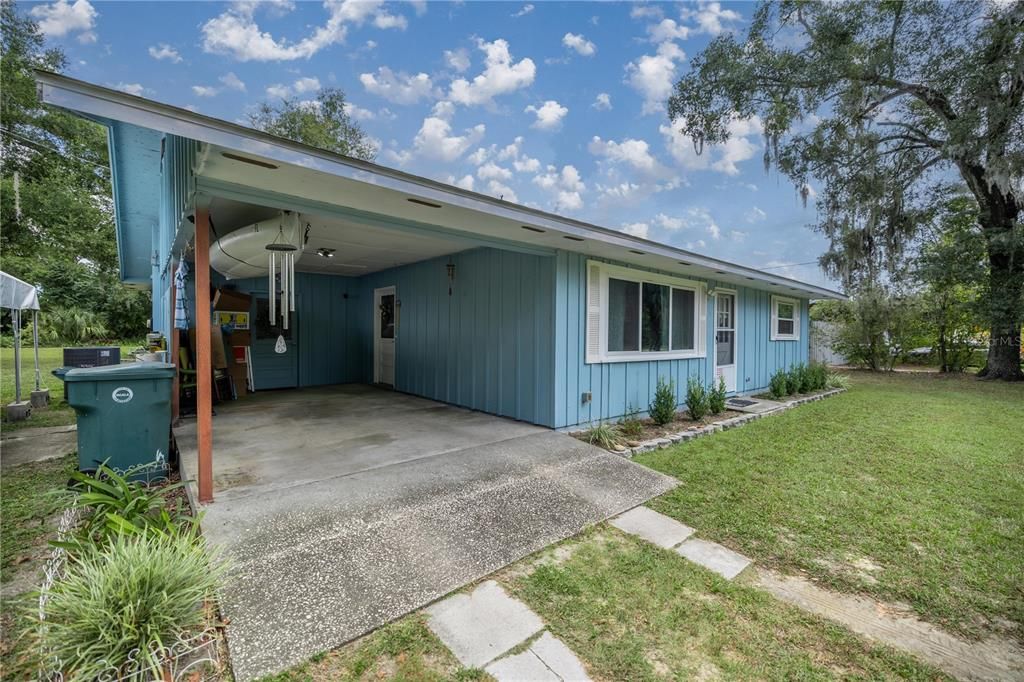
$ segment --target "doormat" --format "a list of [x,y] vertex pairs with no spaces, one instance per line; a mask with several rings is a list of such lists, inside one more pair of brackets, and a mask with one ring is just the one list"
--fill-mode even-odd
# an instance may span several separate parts
[[754,400],[750,400],[734,398],[727,401],[727,405],[739,407],[746,407],[757,404],[758,401]]

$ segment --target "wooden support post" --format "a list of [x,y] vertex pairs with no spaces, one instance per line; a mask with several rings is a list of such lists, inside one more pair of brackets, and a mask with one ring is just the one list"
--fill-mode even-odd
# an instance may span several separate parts
[[170,324],[167,342],[170,363],[174,365],[176,369],[172,384],[172,393],[171,400],[172,412],[171,417],[173,425],[177,425],[180,419],[180,390],[179,379],[180,373],[179,344],[180,336],[175,324],[176,288],[172,280],[170,291]]
[[207,208],[203,207],[195,210],[194,268],[195,272],[195,294],[197,409],[198,473],[199,502],[213,501],[212,473],[212,387],[213,375],[211,349],[211,326],[209,244],[209,217]]

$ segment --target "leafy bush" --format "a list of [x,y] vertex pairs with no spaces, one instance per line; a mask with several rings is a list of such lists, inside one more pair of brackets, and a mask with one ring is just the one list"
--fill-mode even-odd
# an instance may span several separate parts
[[172,645],[180,634],[199,631],[205,624],[204,602],[212,597],[223,574],[223,566],[209,561],[202,540],[195,533],[181,534],[148,533],[139,535],[117,535],[106,545],[84,546],[82,552],[69,555],[67,573],[51,587],[44,626],[40,631],[42,649],[57,656],[68,679],[95,679],[106,667],[122,667],[135,651],[149,679],[163,679],[161,650]]
[[654,397],[649,406],[649,414],[651,418],[656,424],[661,425],[668,424],[675,418],[676,410],[676,402],[674,388],[674,382],[670,379],[667,381],[659,377]]
[[793,395],[799,392],[802,381],[802,365],[794,365],[786,375],[786,391],[787,395]]
[[616,426],[602,422],[592,427],[586,431],[584,435],[587,442],[591,443],[610,450],[615,448],[619,443],[619,433]]
[[813,362],[808,366],[807,375],[809,376],[810,390],[815,391],[822,390],[826,388],[829,370],[826,364],[817,362]]
[[708,393],[708,408],[711,414],[717,415],[724,412],[726,406],[727,394],[724,377],[719,376],[718,386],[712,387]]
[[39,330],[41,342],[47,345],[57,345],[66,344],[70,345],[103,341],[109,338],[110,332],[105,324],[103,316],[94,311],[75,308],[60,308],[41,313]]
[[780,369],[773,374],[770,380],[769,389],[769,395],[774,399],[780,399],[784,397],[788,394],[788,376],[786,372]]
[[847,375],[836,372],[830,372],[827,376],[826,387],[835,389],[836,388],[848,389],[850,386],[850,381]]
[[77,472],[72,473],[73,487],[79,494],[79,503],[88,509],[76,535],[79,542],[94,542],[102,544],[121,534],[137,534],[155,530],[172,533],[191,530],[196,519],[183,513],[179,502],[173,507],[168,507],[166,494],[184,484],[178,483],[155,489],[149,488],[139,482],[127,480],[105,465],[101,465],[94,475]]
[[702,419],[707,415],[709,408],[709,398],[707,389],[701,381],[696,377],[688,377],[687,387],[686,402],[687,410],[691,419],[697,421]]
[[643,432],[643,423],[639,416],[639,410],[635,407],[630,405],[621,420],[618,426],[618,431],[624,436],[632,439],[639,438]]
[[810,365],[805,365],[801,362],[798,366],[798,373],[800,382],[798,391],[805,394],[810,393],[814,390],[813,385],[813,372]]

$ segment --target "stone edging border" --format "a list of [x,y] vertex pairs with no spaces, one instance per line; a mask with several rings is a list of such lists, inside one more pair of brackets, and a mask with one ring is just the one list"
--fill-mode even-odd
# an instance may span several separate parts
[[846,388],[835,388],[822,393],[794,399],[782,403],[780,407],[760,413],[747,413],[698,428],[666,435],[660,438],[642,442],[636,446],[619,451],[610,451],[626,458],[631,458],[635,455],[663,448],[681,442],[691,440],[717,432],[734,428],[769,415],[777,414],[803,404],[820,400],[845,392]]

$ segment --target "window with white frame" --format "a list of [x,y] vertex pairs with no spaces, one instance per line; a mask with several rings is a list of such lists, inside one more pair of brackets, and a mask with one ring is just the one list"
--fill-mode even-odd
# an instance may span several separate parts
[[800,308],[798,300],[784,297],[772,296],[771,332],[770,336],[772,341],[799,340],[800,336]]
[[590,363],[703,357],[705,352],[706,297],[703,283],[592,261],[588,265],[587,298],[587,346],[586,361]]

